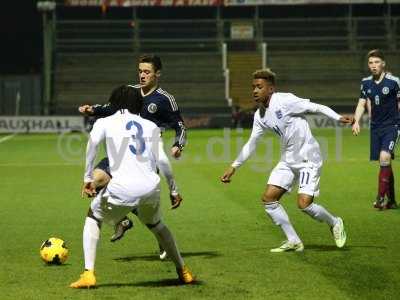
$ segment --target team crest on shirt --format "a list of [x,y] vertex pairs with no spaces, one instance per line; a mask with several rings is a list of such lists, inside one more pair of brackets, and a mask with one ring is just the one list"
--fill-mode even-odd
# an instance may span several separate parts
[[283,117],[282,111],[280,110],[276,111],[275,112],[276,116],[279,120],[280,119]]
[[383,87],[382,92],[384,95],[390,94],[389,93],[389,88],[387,87]]
[[147,108],[148,112],[152,113],[153,115],[157,110],[158,108],[156,104],[155,103],[151,103]]

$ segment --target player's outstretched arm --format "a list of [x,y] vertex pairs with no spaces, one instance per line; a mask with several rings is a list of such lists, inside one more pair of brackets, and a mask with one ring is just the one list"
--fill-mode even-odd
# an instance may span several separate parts
[[93,109],[91,105],[85,104],[83,105],[81,105],[78,109],[79,112],[84,115],[89,116],[93,114]]
[[366,104],[366,100],[361,98],[360,97],[354,116],[354,122],[352,126],[352,132],[354,133],[352,134],[357,136],[360,132],[360,127],[359,122],[361,118],[364,113]]
[[89,105],[88,104],[82,105],[78,108],[78,111],[82,114],[87,116],[104,117],[111,116],[117,111],[111,107],[109,103],[102,105],[99,104]]
[[231,180],[231,178],[234,174],[236,169],[240,167],[251,155],[255,152],[258,141],[264,133],[264,131],[257,118],[258,114],[257,112],[254,118],[252,132],[246,144],[242,148],[238,156],[234,162],[228,167],[224,173],[219,179],[224,183],[229,183]]
[[225,173],[221,176],[220,180],[224,183],[230,183],[231,179],[231,178],[234,174],[235,172],[235,168],[231,166],[224,172]]
[[345,124],[353,125],[354,123],[354,118],[352,117],[341,116],[341,118],[339,120],[340,123]]
[[351,124],[352,120],[344,117],[340,115],[328,106],[312,102],[306,99],[294,98],[295,101],[287,102],[287,109],[290,114],[295,115],[299,115],[311,112],[316,113],[322,114],[332,119],[340,122],[346,124]]
[[238,168],[253,154],[256,149],[257,143],[258,141],[264,133],[264,132],[258,121],[255,119],[253,123],[253,127],[252,132],[248,141],[242,148],[237,158],[219,179],[224,183],[229,183],[231,178],[234,174],[237,168]]

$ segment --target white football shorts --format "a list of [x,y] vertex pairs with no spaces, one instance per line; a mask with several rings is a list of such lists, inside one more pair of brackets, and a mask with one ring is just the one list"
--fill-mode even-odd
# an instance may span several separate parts
[[285,162],[281,161],[276,166],[272,171],[268,180],[268,184],[277,186],[281,187],[290,192],[294,184],[298,181],[298,193],[318,197],[319,195],[319,186],[320,178],[321,166],[308,162],[293,164],[289,164]]
[[139,198],[139,197],[130,205],[126,205],[126,201],[122,206],[118,199],[114,198],[108,194],[105,188],[95,197],[91,203],[91,209],[95,218],[102,221],[107,224],[113,226],[120,222],[126,215],[134,209],[137,209],[137,216],[143,224],[155,224],[159,222],[161,218],[160,199],[160,189],[159,185],[153,192]]

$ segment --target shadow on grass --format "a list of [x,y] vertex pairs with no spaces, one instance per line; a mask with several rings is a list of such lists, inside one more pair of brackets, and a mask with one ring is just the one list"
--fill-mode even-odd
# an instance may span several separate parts
[[351,251],[351,247],[347,247],[339,248],[333,245],[322,245],[313,244],[309,245],[305,245],[305,251],[311,250],[312,251],[317,251],[328,252],[333,251],[331,252],[338,251]]
[[[160,259],[158,255],[157,254],[155,255],[141,255],[124,257],[114,258],[114,260],[119,261],[159,261]],[[221,256],[221,254],[215,251],[201,251],[199,252],[183,252],[181,253],[183,257],[203,257],[207,259],[215,258],[216,257]]]
[[347,251],[352,251],[352,249],[360,248],[363,249],[387,249],[387,247],[381,246],[361,245],[356,245],[346,246],[342,248],[339,248],[334,245],[320,245],[313,244],[309,245],[305,245],[305,251],[309,250],[314,251],[330,252],[331,251],[342,251],[340,252]]
[[189,285],[182,284],[178,279],[162,279],[164,280],[154,281],[147,281],[131,283],[112,283],[100,284],[96,286],[99,288],[105,288],[109,287],[113,288],[113,287],[117,288],[124,287],[152,287],[156,288],[161,287],[166,287],[177,286],[175,287],[184,286],[202,285],[205,284],[201,281],[196,281],[196,282]]
[[59,264],[47,263],[42,264],[44,265],[44,267],[51,268],[55,268],[68,267],[72,265],[69,263]]

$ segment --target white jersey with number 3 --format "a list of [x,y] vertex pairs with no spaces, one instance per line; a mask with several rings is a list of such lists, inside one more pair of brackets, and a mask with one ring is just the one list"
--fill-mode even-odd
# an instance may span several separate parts
[[158,149],[160,134],[159,129],[156,124],[135,114],[132,114],[127,110],[117,112],[113,115],[96,121],[91,132],[87,147],[86,160],[86,167],[84,179],[85,182],[93,181],[92,174],[93,169],[98,146],[105,140],[107,153],[109,160],[110,170],[112,178],[107,187],[107,191],[112,198],[118,199],[120,204],[123,203],[130,205],[140,197],[152,192],[159,185],[160,179],[156,172]]
[[262,135],[267,131],[275,132],[281,138],[281,161],[290,164],[295,164],[307,162],[313,163],[317,165],[322,165],[322,157],[318,143],[312,134],[309,125],[304,116],[305,113],[321,113],[335,120],[339,120],[341,116],[336,113],[328,107],[310,102],[310,100],[300,98],[290,93],[274,93],[271,97],[268,108],[267,107],[263,116],[259,109],[255,112],[252,132],[250,137],[232,166],[236,168],[243,164],[255,150],[257,142]]

